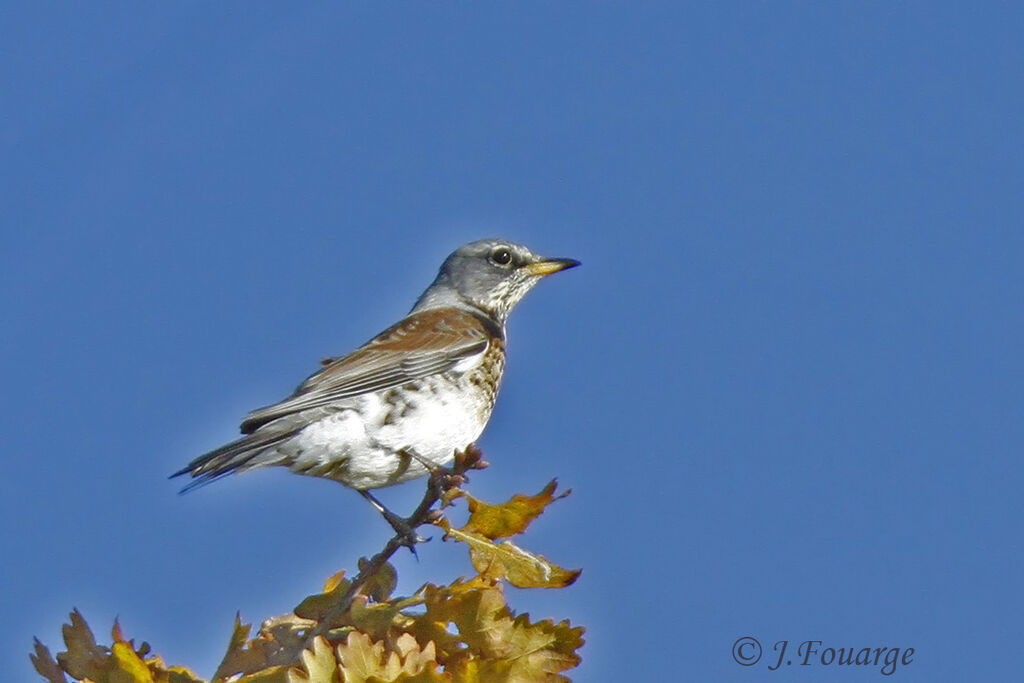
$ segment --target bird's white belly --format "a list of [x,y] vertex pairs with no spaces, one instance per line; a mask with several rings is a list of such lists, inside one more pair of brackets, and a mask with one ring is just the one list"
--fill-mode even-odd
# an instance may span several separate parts
[[292,438],[277,446],[276,451],[287,459],[287,465],[295,472],[334,479],[356,489],[372,489],[399,483],[428,474],[420,459],[443,467],[453,459],[455,451],[463,449],[479,437],[489,417],[491,404],[486,395],[476,391],[451,391],[450,375],[432,377],[398,388],[365,395],[353,399],[351,406],[312,422]]

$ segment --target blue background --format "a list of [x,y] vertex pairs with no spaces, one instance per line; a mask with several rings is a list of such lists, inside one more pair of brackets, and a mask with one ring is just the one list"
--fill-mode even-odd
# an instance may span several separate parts
[[[380,547],[388,530],[369,505],[335,484],[271,470],[234,477],[182,498],[167,474],[232,437],[244,412],[283,397],[325,357],[349,351],[403,315],[452,248],[494,234],[585,264],[542,283],[512,315],[506,384],[481,444],[492,467],[473,477],[469,490],[491,501],[539,490],[551,476],[575,491],[533,525],[523,544],[584,575],[567,591],[507,591],[514,608],[588,627],[577,680],[883,680],[877,667],[795,666],[771,673],[772,642],[822,640],[825,647],[914,647],[913,663],[895,674],[902,681],[1008,680],[1020,674],[1022,536],[1024,155],[1024,14],[1014,3],[607,3],[423,4],[5,3],[0,146],[3,422],[1,654],[13,679],[32,680],[27,654],[34,634],[59,651],[61,621],[77,605],[105,641],[113,618],[172,662],[212,675],[237,611],[253,623],[288,611],[333,573]],[[404,552],[396,561],[403,591],[470,572],[464,549],[434,536],[417,562]],[[766,658],[748,669],[732,661],[731,644],[748,634],[762,640]],[[410,509],[422,490],[416,483],[382,493],[396,509]]]

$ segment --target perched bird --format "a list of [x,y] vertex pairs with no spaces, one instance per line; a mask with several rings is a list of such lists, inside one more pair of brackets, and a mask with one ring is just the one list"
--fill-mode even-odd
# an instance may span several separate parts
[[190,474],[194,479],[182,492],[235,472],[270,466],[284,466],[296,473],[335,480],[356,490],[373,503],[400,533],[401,519],[388,512],[368,491],[407,481],[452,461],[456,450],[462,450],[476,440],[489,420],[502,376],[505,359],[505,323],[512,308],[545,276],[580,264],[575,259],[544,259],[520,244],[489,238],[457,248],[445,261],[433,283],[420,296],[409,315],[345,357],[324,361],[325,367],[304,381],[286,400],[251,412],[240,425],[243,437],[199,457],[172,476]]

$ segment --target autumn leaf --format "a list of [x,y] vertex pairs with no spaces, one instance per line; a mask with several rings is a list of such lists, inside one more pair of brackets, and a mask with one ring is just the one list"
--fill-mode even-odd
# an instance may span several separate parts
[[70,613],[70,624],[65,624],[62,628],[62,634],[68,651],[57,654],[57,661],[63,670],[76,679],[88,679],[98,680],[105,675],[106,663],[109,653],[108,649],[98,646],[92,633],[83,617],[76,609]]
[[373,642],[367,635],[355,632],[348,634],[347,640],[337,648],[345,683],[365,683],[371,677],[384,678],[385,672],[383,661],[384,647],[382,642]]
[[282,666],[274,666],[241,677],[237,679],[230,679],[235,683],[295,683],[297,674],[293,668]]
[[451,671],[453,683],[519,683],[511,678],[513,663],[502,660],[471,660]]
[[62,669],[53,658],[48,648],[46,647],[36,638],[34,641],[34,653],[30,654],[30,658],[37,672],[46,679],[50,683],[67,683],[67,680]]
[[[294,673],[291,680],[296,682],[325,683],[339,683],[339,671],[338,662],[330,645],[324,637],[320,636],[314,640],[312,650],[304,650],[301,655],[304,672]],[[349,683],[347,676],[345,682]]]
[[[166,669],[167,676],[166,683],[206,683],[189,669],[183,666],[172,666]],[[164,678],[158,678],[159,683],[164,683]]]
[[[392,565],[384,561],[377,570],[362,587],[361,593],[370,597],[377,602],[387,600],[397,585],[397,575]],[[359,571],[363,571],[370,564],[366,558],[360,558],[358,562]]]
[[358,596],[351,604],[345,620],[347,624],[375,639],[385,638],[397,619],[405,620],[400,613],[400,609],[395,603],[387,602],[376,604],[367,604],[367,596]]
[[[435,669],[424,669],[416,674],[400,676],[396,681],[402,683],[452,683],[452,677],[445,672]],[[379,683],[375,679],[370,683]]]
[[344,582],[345,570],[341,570],[330,577],[325,582],[323,592],[326,593],[334,591],[343,585],[343,581],[346,588],[347,588],[349,582]]
[[338,574],[327,582],[326,592],[306,597],[294,610],[297,616],[315,621],[323,620],[349,589],[351,585],[349,581],[342,579]]
[[433,641],[427,643],[425,647],[421,648],[415,638],[408,633],[404,633],[395,641],[395,649],[401,661],[401,672],[413,676],[428,668],[432,672],[437,671],[436,648]]
[[579,664],[580,658],[575,651],[583,645],[582,627],[572,628],[566,620],[556,625],[551,619],[531,624],[527,614],[516,616],[512,626],[504,637],[504,642],[508,648],[505,658],[514,662],[515,680],[532,681],[562,681],[568,679],[554,674],[574,667]]
[[[449,638],[439,637],[433,639],[445,644],[446,655],[455,655],[460,648],[453,647],[451,641],[461,643],[474,653],[485,656],[493,654],[505,630],[512,622],[501,589],[495,586],[463,590],[465,584],[457,585],[453,588],[430,587],[425,593],[427,609],[422,620],[432,623],[436,630],[447,634]],[[450,623],[457,629],[457,635],[453,636],[447,631]],[[503,625],[502,620],[508,621]]]
[[532,521],[542,513],[546,507],[556,500],[563,498],[571,493],[571,488],[558,496],[553,496],[558,482],[553,479],[539,494],[532,496],[517,494],[505,503],[496,505],[490,504],[463,493],[463,497],[467,499],[470,515],[468,523],[461,529],[466,532],[478,534],[491,540],[508,537],[523,533]]
[[108,679],[111,683],[119,682],[130,683],[155,683],[152,673],[145,663],[137,654],[128,642],[115,642],[111,649],[110,663],[112,667]]
[[242,623],[239,615],[237,613],[234,626],[227,650],[214,676],[214,681],[224,680],[239,673],[248,673],[258,671],[267,667],[266,654],[258,648],[253,648],[249,642],[249,637],[251,630],[251,625]]
[[97,644],[91,630],[79,612],[75,609],[70,616],[70,623],[63,626],[63,633],[67,651],[58,654],[55,662],[46,648],[36,641],[35,653],[31,657],[37,671],[51,683],[67,683],[66,674],[79,681],[92,681],[96,683],[202,683],[188,668],[178,666],[167,669],[159,656],[150,656],[150,646],[144,642],[136,649],[133,642],[124,638],[119,623],[115,621],[112,631],[113,644],[108,648]]
[[[527,614],[516,615],[505,602],[503,582],[520,587],[558,587],[570,585],[580,573],[566,570],[504,539],[522,533],[551,503],[567,494],[556,495],[554,480],[534,496],[517,495],[497,506],[482,502],[454,488],[453,497],[466,497],[471,513],[465,526],[455,530],[438,512],[434,522],[446,531],[445,537],[467,544],[477,574],[442,587],[427,583],[408,597],[393,597],[398,581],[394,567],[386,562],[395,549],[391,542],[372,560],[359,560],[359,573],[350,580],[340,571],[326,581],[323,592],[303,599],[293,613],[265,620],[256,634],[237,614],[228,646],[213,683],[457,683],[566,683],[562,672],[578,665],[583,629],[550,620],[533,622]],[[181,665],[168,668],[144,641],[137,649],[115,620],[110,647],[98,643],[85,620],[76,609],[62,631],[67,650],[54,656],[37,640],[30,660],[47,683],[68,683],[68,677],[83,683],[203,683],[196,675]]]
[[374,641],[364,634],[352,632],[348,636],[346,642],[339,644],[337,650],[345,683],[387,683],[412,680],[431,681],[448,681],[440,672],[436,657],[436,650],[432,642],[421,648],[415,638],[406,632],[398,637],[389,648],[384,641]]
[[521,588],[561,588],[572,584],[579,576],[581,570],[566,570],[552,563],[542,556],[534,554],[519,547],[507,540],[497,544],[485,537],[475,533],[451,527],[444,518],[436,523],[446,531],[446,536],[467,543],[470,547],[471,562],[480,574],[496,580],[506,579],[514,586]]

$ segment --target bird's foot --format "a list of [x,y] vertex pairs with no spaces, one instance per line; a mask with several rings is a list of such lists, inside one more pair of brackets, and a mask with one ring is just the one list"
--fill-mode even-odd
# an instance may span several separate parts
[[389,511],[385,510],[383,515],[395,532],[399,545],[408,548],[414,556],[417,555],[415,547],[416,544],[426,542],[430,540],[417,534],[415,528],[408,519],[397,516]]
[[[402,450],[401,454],[416,460],[429,474],[428,484],[431,494],[440,499],[448,490],[461,486],[468,479],[462,474],[458,459],[452,468],[446,468],[410,450]],[[456,458],[460,457],[461,453],[457,452]]]
[[396,539],[400,546],[406,547],[416,556],[415,544],[429,540],[418,535],[415,531],[414,520],[401,517],[390,511],[371,494],[367,491],[361,489],[359,493],[377,509],[396,533]]

